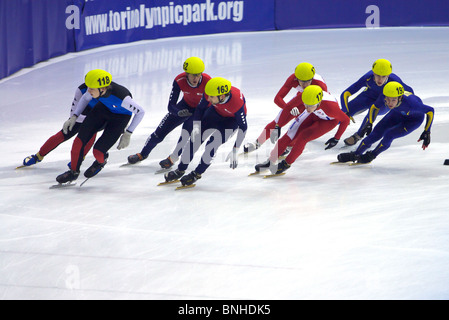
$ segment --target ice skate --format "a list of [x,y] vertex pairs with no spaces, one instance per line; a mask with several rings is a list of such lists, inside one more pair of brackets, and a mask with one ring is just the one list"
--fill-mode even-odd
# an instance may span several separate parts
[[164,175],[166,182],[170,182],[179,180],[183,175],[184,175],[185,171],[181,171],[177,169],[173,171],[171,171],[169,172]]
[[268,160],[264,162],[256,165],[255,167],[255,171],[258,172],[262,171],[260,170],[263,169],[261,170],[267,169],[269,168],[271,163],[270,164],[270,160]]
[[138,154],[130,155],[128,158],[128,163],[131,164],[135,164],[142,161],[146,159],[148,157],[143,157],[140,153],[136,153]]
[[349,153],[344,153],[338,154],[337,158],[338,162],[342,163],[351,162],[356,162],[354,161],[358,160],[358,155],[355,154],[355,152],[347,152]]
[[200,179],[201,179],[201,175],[197,173],[194,171],[193,171],[187,175],[182,177],[180,180],[182,184],[182,186],[189,186],[195,184],[193,183]]
[[367,151],[367,152],[361,155],[360,156],[357,160],[357,163],[360,164],[367,164],[372,162],[376,157],[371,151]]
[[64,173],[57,176],[56,181],[61,184],[67,183],[73,181],[77,179],[79,175],[79,171],[69,170]]
[[274,175],[278,175],[282,174],[287,170],[289,169],[291,165],[289,164],[284,160],[283,160],[272,170],[272,174]]
[[91,166],[84,172],[84,176],[87,178],[90,178],[94,176],[100,172],[105,165],[106,164],[106,160],[104,163],[99,163],[96,159]]
[[159,166],[160,165],[162,169],[168,169],[172,167],[174,163],[174,160],[173,162],[170,156],[169,157],[159,162]]
[[362,138],[356,133],[353,134],[353,135],[349,137],[344,140],[345,145],[350,146],[354,145]]

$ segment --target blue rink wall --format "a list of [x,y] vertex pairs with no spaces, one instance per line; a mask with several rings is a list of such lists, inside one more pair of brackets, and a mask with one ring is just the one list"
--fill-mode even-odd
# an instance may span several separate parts
[[292,0],[242,0],[238,1],[216,0],[151,0],[121,0],[115,1],[101,0],[0,0],[0,79],[39,62],[71,52],[79,51],[106,45],[161,38],[198,35],[217,33],[293,29],[332,28],[378,28],[386,26],[449,26],[449,1],[433,0],[424,1],[416,0],[393,0],[389,1],[371,0],[316,0],[312,1]]

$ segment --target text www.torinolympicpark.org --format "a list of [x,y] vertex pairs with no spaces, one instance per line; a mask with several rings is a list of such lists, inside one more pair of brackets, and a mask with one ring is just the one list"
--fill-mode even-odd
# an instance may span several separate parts
[[138,8],[134,9],[127,6],[125,11],[113,11],[111,10],[107,13],[93,15],[85,17],[85,29],[86,35],[90,35],[107,32],[142,28],[151,29],[157,26],[165,27],[169,25],[177,24],[186,26],[191,23],[231,20],[235,22],[240,22],[243,18],[244,1],[224,1],[216,3],[206,0],[205,2],[192,4],[176,5],[170,1],[168,6],[152,7],[147,7],[142,3]]

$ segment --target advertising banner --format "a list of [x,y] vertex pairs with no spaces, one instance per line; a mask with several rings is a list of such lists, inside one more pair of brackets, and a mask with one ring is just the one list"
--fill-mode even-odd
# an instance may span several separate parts
[[276,12],[275,21],[276,29],[299,29],[365,27],[370,28],[404,26],[449,26],[449,1],[433,0],[424,1],[418,0],[394,0],[390,1],[376,0],[346,0],[342,1],[328,0],[315,0],[311,1],[291,0],[280,0],[276,2]]
[[0,79],[21,69],[56,56],[62,55],[74,50],[74,43],[73,32],[65,27],[65,8],[69,5],[73,3],[73,0],[24,0],[17,1],[13,0],[0,0]]
[[102,0],[0,0],[0,79],[10,75],[21,69],[63,54],[113,44],[128,43],[133,41],[230,32],[296,29],[331,28],[376,28],[396,26],[449,26],[449,1],[433,0],[393,0],[389,1],[375,0],[316,0],[310,1],[298,0]]
[[82,50],[109,44],[114,44],[147,39],[229,32],[242,31],[274,30],[274,0],[260,0],[256,1],[244,0],[237,1],[215,0],[175,0],[171,1],[161,0],[131,0],[125,1],[91,0],[84,3],[81,9],[79,28],[75,28],[77,44],[77,50]]

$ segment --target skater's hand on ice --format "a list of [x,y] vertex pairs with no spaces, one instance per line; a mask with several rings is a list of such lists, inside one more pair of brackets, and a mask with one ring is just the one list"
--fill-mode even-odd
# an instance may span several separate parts
[[330,139],[324,144],[328,146],[324,149],[327,150],[333,148],[334,146],[338,144],[339,140],[337,140],[336,138],[332,138]]
[[418,141],[418,142],[423,141],[422,147],[424,151],[429,145],[430,143],[430,132],[428,131],[423,131],[423,132],[420,137]]

